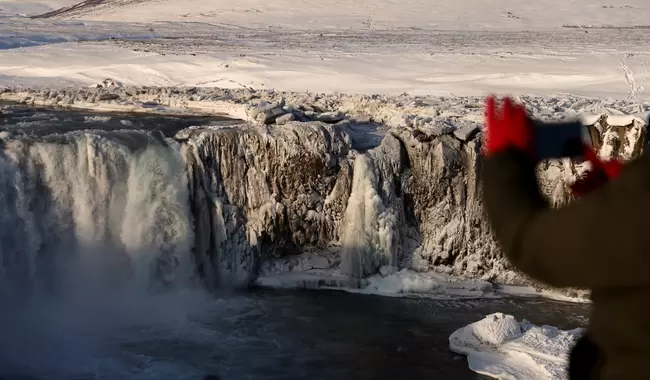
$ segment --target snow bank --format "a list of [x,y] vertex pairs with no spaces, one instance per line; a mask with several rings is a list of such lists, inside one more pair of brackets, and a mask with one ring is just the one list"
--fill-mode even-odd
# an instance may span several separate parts
[[492,284],[486,281],[459,278],[438,273],[432,272],[421,273],[405,269],[395,272],[397,268],[384,267],[380,269],[381,274],[370,276],[367,280],[367,285],[359,291],[363,293],[370,294],[400,296],[411,295],[415,295],[440,298],[455,297],[487,297],[494,296]]
[[547,379],[552,380],[567,379],[566,369],[570,350],[584,331],[580,329],[565,331],[549,326],[537,326],[525,321],[519,322],[513,316],[496,313],[456,331],[449,338],[451,351],[467,355],[470,368],[475,372],[498,379]]
[[359,288],[359,282],[352,279],[349,276],[340,274],[338,271],[330,271],[308,270],[303,272],[295,272],[287,273],[271,276],[261,276],[256,279],[255,284],[261,287],[280,289],[284,288],[291,289],[318,289],[337,290],[352,291]]
[[[259,277],[254,281],[257,286],[269,288],[288,288],[337,290],[359,294],[395,297],[422,297],[434,299],[465,298],[496,298],[512,296],[521,297],[541,297],[565,302],[590,303],[588,292],[582,290],[562,291],[547,289],[542,289],[524,285],[497,285],[485,280],[454,276],[434,271],[420,272],[405,268],[401,269],[388,266],[381,267],[377,273],[362,279],[356,279],[345,274],[339,268],[340,256],[335,248],[328,250],[309,250],[299,255],[267,260],[262,265]],[[521,278],[513,272],[512,278]]]
[[435,299],[464,298],[479,298],[498,297],[490,283],[485,281],[461,278],[432,272],[420,273],[406,269],[398,270],[393,267],[381,267],[382,274],[373,275],[361,280],[354,279],[337,269],[309,269],[271,274],[263,274],[255,280],[255,284],[262,287],[273,288],[296,288],[337,290],[360,294],[394,297],[423,297]]

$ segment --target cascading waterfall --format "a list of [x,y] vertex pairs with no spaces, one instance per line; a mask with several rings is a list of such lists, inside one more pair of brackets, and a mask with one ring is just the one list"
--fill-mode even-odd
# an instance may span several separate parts
[[159,134],[136,131],[78,131],[60,135],[52,135],[37,139],[26,137],[4,139],[0,159],[0,291],[4,297],[21,294],[62,293],[81,291],[123,283],[126,277],[140,289],[151,285],[191,281],[194,267],[191,251],[193,244],[192,216],[188,202],[187,180],[177,144]]

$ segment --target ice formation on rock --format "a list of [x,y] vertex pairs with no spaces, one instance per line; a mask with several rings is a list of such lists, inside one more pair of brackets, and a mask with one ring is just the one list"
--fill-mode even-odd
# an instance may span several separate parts
[[256,274],[262,253],[267,257],[300,252],[302,246],[324,246],[338,239],[338,225],[349,191],[337,189],[339,174],[346,171],[341,166],[351,148],[351,141],[341,128],[316,122],[267,130],[259,125],[188,131],[182,147],[189,177],[191,202],[196,222],[197,239],[195,248],[202,269],[210,277],[215,270],[217,278],[236,276],[236,283]]
[[[525,281],[501,256],[483,216],[479,182],[482,109],[482,98],[423,98],[303,94],[242,90],[115,87],[40,91],[2,90],[0,98],[30,104],[88,107],[108,104],[114,109],[150,111],[152,105],[199,111],[211,110],[244,119],[239,126],[188,128],[167,141],[145,132],[115,132],[71,133],[33,142],[10,135],[3,137],[4,201],[12,212],[4,214],[1,264],[7,280],[9,266],[19,266],[27,274],[34,269],[44,245],[105,246],[129,254],[195,260],[195,270],[212,284],[248,284],[261,271],[267,273],[294,272],[303,268],[324,269],[325,261],[350,277],[363,278],[391,266],[507,282]],[[612,104],[589,103],[577,98],[550,99],[522,97],[534,116],[557,118],[582,116],[602,157],[629,160],[641,153],[645,143],[647,116],[638,105],[619,102]],[[572,200],[566,187],[587,169],[583,163],[566,159],[539,164],[540,185],[555,206]],[[333,252],[337,259],[299,261],[287,257],[312,249]],[[16,240],[29,236],[38,230],[26,246],[14,251]],[[117,210],[126,203],[130,206],[123,213],[143,213],[128,218]],[[39,192],[55,198],[49,207]],[[633,115],[611,115],[615,107]],[[141,170],[159,175],[132,177]],[[37,148],[49,143],[47,153]],[[128,225],[135,219],[144,224]]]

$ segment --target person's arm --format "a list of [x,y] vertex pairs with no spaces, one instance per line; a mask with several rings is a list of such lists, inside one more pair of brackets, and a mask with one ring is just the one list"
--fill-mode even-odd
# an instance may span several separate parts
[[535,165],[528,155],[514,149],[508,149],[483,158],[482,165],[482,180],[484,201],[488,218],[496,238],[508,259],[521,271],[539,281],[558,287],[581,287],[595,289],[609,287],[650,285],[650,228],[648,224],[650,213],[650,157],[646,155],[625,165],[617,178],[568,205],[558,209],[551,209],[540,193],[535,173]]

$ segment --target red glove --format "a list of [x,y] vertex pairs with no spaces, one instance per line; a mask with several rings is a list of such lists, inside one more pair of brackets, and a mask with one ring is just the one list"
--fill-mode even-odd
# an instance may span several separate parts
[[587,161],[591,163],[592,168],[587,174],[587,175],[579,179],[569,187],[575,196],[582,196],[596,189],[612,179],[616,178],[620,174],[622,167],[622,163],[616,160],[607,161],[603,161],[598,157],[596,152],[590,146],[585,146],[585,152],[584,154]]
[[486,102],[486,116],[487,138],[485,146],[485,154],[488,156],[501,152],[509,148],[514,148],[528,154],[532,157],[535,155],[532,147],[532,134],[530,126],[530,120],[527,115],[525,109],[522,105],[515,105],[510,98],[503,99],[503,108],[499,114],[494,97],[490,96]]

